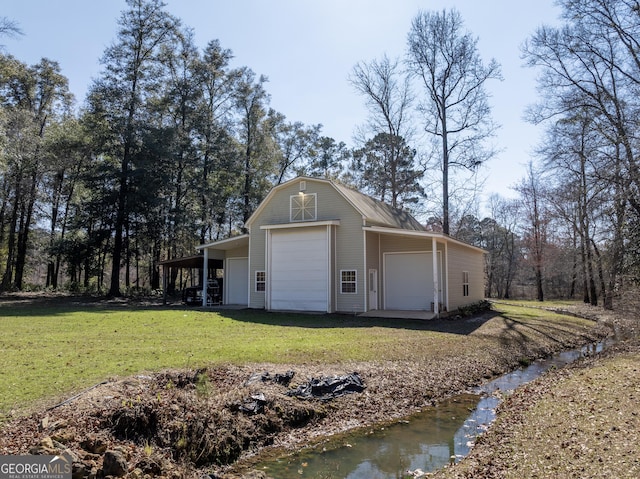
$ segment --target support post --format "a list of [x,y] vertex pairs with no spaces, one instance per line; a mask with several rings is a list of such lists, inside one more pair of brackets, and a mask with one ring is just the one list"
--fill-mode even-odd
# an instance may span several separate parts
[[168,271],[167,273],[168,266],[164,265],[162,266],[163,270],[163,305],[167,305],[167,285],[168,279],[167,281]]
[[438,272],[437,249],[437,244],[436,239],[434,236],[432,239],[432,252],[433,274],[433,285],[434,307],[434,313],[437,317],[439,314],[439,293]]
[[207,299],[208,281],[208,261],[209,255],[208,248],[205,247],[203,257],[203,267],[202,269],[203,273],[202,288],[203,286],[202,295],[202,305],[203,307],[207,306],[207,302],[208,298]]

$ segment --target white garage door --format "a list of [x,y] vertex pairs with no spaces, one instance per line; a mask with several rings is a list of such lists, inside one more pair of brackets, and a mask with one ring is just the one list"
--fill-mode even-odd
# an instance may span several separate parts
[[328,255],[327,232],[325,228],[315,228],[310,230],[294,231],[273,231],[271,239],[271,276],[270,280],[271,304],[271,309],[282,310],[327,311],[328,303]]
[[433,299],[433,262],[431,253],[399,253],[397,254],[385,254],[384,259],[385,309],[390,310],[430,310]]
[[226,291],[226,304],[248,305],[248,258],[228,258],[227,262],[223,285],[223,287]]

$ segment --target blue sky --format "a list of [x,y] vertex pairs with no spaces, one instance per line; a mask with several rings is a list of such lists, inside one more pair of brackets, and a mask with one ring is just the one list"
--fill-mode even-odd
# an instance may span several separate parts
[[[540,130],[523,121],[525,107],[536,100],[535,72],[522,66],[519,46],[539,25],[556,23],[559,11],[552,0],[289,0],[165,0],[167,10],[194,30],[197,44],[203,48],[210,39],[219,39],[222,46],[235,52],[234,66],[245,65],[270,79],[266,87],[271,96],[271,106],[292,121],[323,125],[323,134],[353,146],[352,138],[356,128],[367,120],[363,101],[346,79],[356,63],[380,58],[384,53],[392,58],[404,56],[407,35],[413,17],[421,10],[438,10],[456,8],[461,14],[468,30],[478,37],[480,53],[485,62],[494,57],[501,65],[504,81],[489,84],[494,121],[502,125],[495,142],[501,153],[487,164],[483,173],[487,178],[483,194],[498,193],[504,196],[515,196],[510,187],[525,175],[525,167],[539,138]],[[125,0],[22,0],[5,2],[0,15],[18,23],[24,35],[16,38],[1,38],[5,51],[31,66],[44,57],[58,61],[79,103],[83,101],[87,88],[100,71],[99,60],[105,48],[115,39],[120,12],[127,8]]]

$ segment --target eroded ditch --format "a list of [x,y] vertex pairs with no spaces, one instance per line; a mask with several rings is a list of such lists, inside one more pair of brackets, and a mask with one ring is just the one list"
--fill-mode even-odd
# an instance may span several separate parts
[[540,376],[551,368],[561,368],[583,356],[600,352],[615,343],[615,338],[587,345],[581,348],[558,353],[548,358],[537,360],[526,366],[492,380],[467,394],[458,395],[437,405],[389,426],[341,436],[319,446],[290,455],[257,464],[254,468],[270,477],[280,479],[299,478],[392,479],[403,477],[419,477],[423,474],[439,469],[450,463],[459,461],[468,454],[476,438],[486,430],[495,418],[495,411],[503,396]]

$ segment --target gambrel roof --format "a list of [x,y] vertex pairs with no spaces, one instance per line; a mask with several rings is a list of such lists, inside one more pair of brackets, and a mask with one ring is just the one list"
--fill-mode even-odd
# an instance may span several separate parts
[[273,188],[247,222],[247,227],[251,224],[253,219],[259,214],[262,208],[277,191],[297,181],[321,182],[332,186],[363,218],[368,225],[372,225],[416,231],[425,231],[425,229],[412,215],[405,211],[393,207],[385,203],[332,180],[319,178],[305,177],[297,177]]

